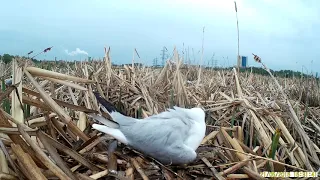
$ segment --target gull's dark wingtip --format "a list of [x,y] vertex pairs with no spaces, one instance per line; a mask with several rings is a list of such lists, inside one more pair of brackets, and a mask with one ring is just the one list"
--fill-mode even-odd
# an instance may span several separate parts
[[104,106],[105,108],[109,113],[113,112],[117,112],[116,108],[113,106],[115,105],[113,105],[102,97],[98,92],[93,92],[97,100],[101,105],[102,103],[103,108]]

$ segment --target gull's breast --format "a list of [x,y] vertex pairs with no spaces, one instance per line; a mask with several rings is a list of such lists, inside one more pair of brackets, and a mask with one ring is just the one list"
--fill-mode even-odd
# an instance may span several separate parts
[[186,145],[195,150],[198,148],[202,141],[205,135],[206,127],[205,123],[194,122],[194,123],[191,127],[189,131],[188,136],[185,141],[185,145]]

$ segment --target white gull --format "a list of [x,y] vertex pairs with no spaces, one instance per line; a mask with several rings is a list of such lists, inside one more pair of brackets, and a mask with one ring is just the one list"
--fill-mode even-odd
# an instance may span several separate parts
[[138,119],[126,116],[116,111],[113,107],[109,108],[111,104],[101,97],[99,94],[95,93],[97,100],[102,104],[101,109],[110,114],[110,116],[116,123],[109,120],[100,115],[92,114],[88,114],[89,116],[105,125],[95,124],[92,125],[93,128],[112,136],[119,141],[145,154],[150,156],[164,164],[187,164],[195,160],[197,155],[195,151],[199,146],[204,138],[206,129],[205,118],[205,112],[200,108],[184,109],[186,108],[175,107],[164,112],[142,119]]

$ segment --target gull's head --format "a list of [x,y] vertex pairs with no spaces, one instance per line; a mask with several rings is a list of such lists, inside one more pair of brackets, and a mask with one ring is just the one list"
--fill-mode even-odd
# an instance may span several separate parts
[[198,121],[205,121],[205,112],[203,108],[201,107],[196,107],[191,109],[192,113],[192,119],[194,119]]

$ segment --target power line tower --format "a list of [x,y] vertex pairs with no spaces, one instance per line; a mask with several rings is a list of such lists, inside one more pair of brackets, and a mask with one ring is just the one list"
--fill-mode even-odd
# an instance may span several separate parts
[[214,67],[217,68],[218,62],[218,60],[216,58],[214,61]]
[[214,59],[215,53],[213,53],[213,56],[211,58],[211,68],[213,68],[214,64]]
[[153,61],[153,66],[156,67],[158,66],[158,58],[154,58]]
[[162,58],[162,60],[161,65],[164,66],[165,62],[165,58],[169,57],[166,55],[167,50],[168,51],[166,47],[164,46],[162,50],[160,51],[163,53],[160,54]]

